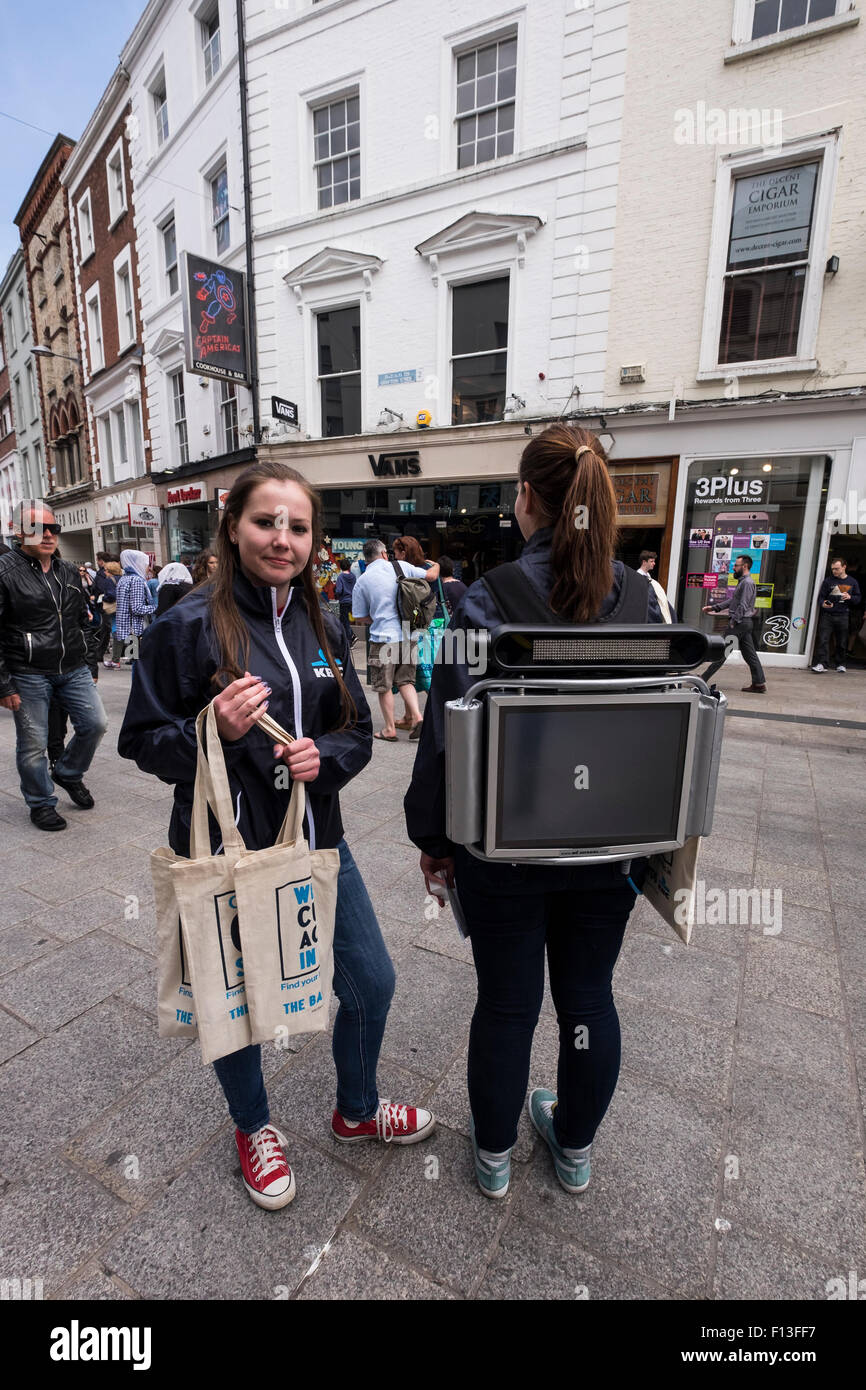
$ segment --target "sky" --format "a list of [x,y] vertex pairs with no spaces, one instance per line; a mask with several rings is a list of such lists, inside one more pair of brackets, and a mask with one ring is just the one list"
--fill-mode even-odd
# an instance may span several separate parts
[[0,161],[0,277],[21,241],[13,219],[57,132],[79,139],[118,63],[120,51],[147,5],[144,0],[21,0],[0,0],[0,51],[3,55],[3,76],[0,85]]

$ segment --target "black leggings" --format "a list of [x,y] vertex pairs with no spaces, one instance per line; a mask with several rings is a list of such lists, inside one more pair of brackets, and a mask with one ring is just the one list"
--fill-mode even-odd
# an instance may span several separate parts
[[[457,850],[457,888],[468,924],[478,978],[478,999],[471,1026],[468,1067],[469,1093],[478,1146],[493,1152],[505,1151],[516,1142],[518,1121],[527,1091],[532,1041],[543,997],[545,948],[547,952],[552,995],[559,1023],[558,1104],[554,1113],[554,1132],[561,1146],[579,1148],[590,1144],[615,1092],[621,1055],[620,1027],[611,988],[612,974],[636,894],[618,865],[579,870],[485,865]],[[640,884],[646,863],[635,861],[633,878]]]

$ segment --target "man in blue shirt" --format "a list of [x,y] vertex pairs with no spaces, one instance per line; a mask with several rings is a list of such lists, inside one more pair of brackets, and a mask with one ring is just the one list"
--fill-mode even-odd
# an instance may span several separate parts
[[859,606],[861,599],[860,589],[857,580],[847,575],[847,562],[838,557],[831,563],[831,577],[825,578],[819,591],[818,599],[820,614],[813,672],[822,673],[829,664],[829,639],[832,631],[835,636],[836,671],[844,674],[849,636],[850,610]]
[[[407,716],[413,721],[409,739],[418,740],[422,722],[415,685],[417,646],[405,640],[397,607],[397,575],[381,539],[371,539],[364,544],[365,572],[356,582],[352,596],[352,610],[354,621],[371,627],[368,664],[370,685],[378,696],[384,727],[374,738],[388,742],[397,742],[392,687],[396,685],[403,699]],[[426,570],[403,561],[396,561],[405,578],[435,580],[440,572],[437,564]]]

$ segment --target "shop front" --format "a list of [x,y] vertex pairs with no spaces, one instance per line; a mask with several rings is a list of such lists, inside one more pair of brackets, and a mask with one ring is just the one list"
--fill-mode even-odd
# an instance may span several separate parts
[[197,555],[202,551],[213,547],[221,515],[220,496],[222,490],[201,479],[188,481],[184,480],[165,489],[166,524],[169,559],[179,561],[191,569]]
[[751,573],[757,584],[755,643],[762,652],[784,651],[789,657],[805,654],[832,460],[825,454],[743,457],[692,461],[689,471],[681,553],[677,611],[682,621],[708,631],[725,627],[726,620],[701,613],[703,606],[714,601],[722,590],[735,586],[733,567],[738,555],[748,555],[752,561]]
[[149,483],[141,486],[117,489],[96,497],[96,549],[118,555],[123,549],[135,549],[154,556],[157,564],[165,563],[160,532],[160,511],[155,487]]
[[52,508],[56,522],[63,528],[59,540],[59,548],[63,559],[75,564],[94,564],[93,527],[95,513],[93,502],[87,501]]

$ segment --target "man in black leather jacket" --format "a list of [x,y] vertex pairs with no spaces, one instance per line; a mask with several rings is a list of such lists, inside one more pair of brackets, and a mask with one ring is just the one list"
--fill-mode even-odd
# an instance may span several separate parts
[[[16,544],[10,552],[0,555],[0,705],[14,713],[17,735],[16,761],[23,795],[34,824],[45,830],[64,830],[66,822],[56,811],[57,800],[52,781],[66,790],[76,805],[87,810],[95,804],[82,779],[107,728],[106,714],[87,665],[86,632],[91,622],[77,570],[55,556],[60,529],[49,507],[31,503],[20,517]],[[70,715],[75,735],[49,775],[47,760],[48,710],[53,695]]]

